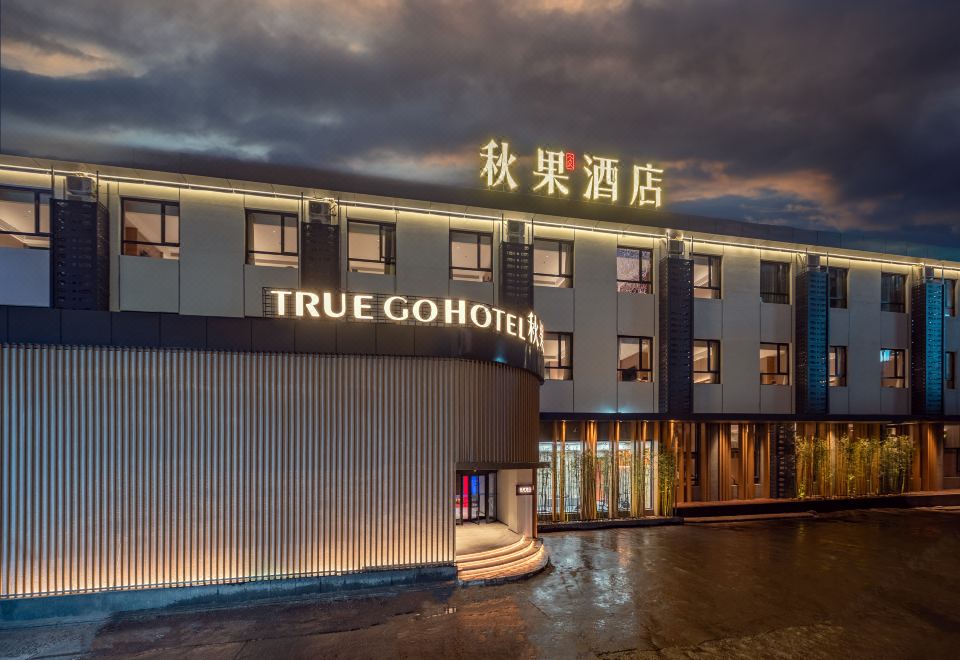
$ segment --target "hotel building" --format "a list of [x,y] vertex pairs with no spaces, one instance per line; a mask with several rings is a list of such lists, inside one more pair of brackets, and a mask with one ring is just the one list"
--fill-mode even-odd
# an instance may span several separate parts
[[837,234],[491,191],[407,185],[256,165],[195,161],[173,172],[3,156],[0,171],[0,599],[414,570],[450,575],[460,525],[499,519],[517,533],[534,538],[538,524],[670,514],[674,504],[822,496],[840,497],[960,487],[960,395],[955,378],[960,326],[956,313],[960,249],[848,240]]

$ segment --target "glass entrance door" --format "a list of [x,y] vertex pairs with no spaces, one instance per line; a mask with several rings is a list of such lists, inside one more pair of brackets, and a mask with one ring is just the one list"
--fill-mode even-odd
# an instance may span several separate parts
[[457,524],[468,522],[478,523],[496,520],[496,472],[457,472],[457,488],[455,498],[455,519]]

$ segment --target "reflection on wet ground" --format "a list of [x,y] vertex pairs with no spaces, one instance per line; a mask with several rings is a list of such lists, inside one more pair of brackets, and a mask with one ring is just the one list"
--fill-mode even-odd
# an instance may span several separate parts
[[337,599],[270,603],[205,612],[179,612],[123,618],[104,622],[0,632],[0,655],[72,653],[85,650],[97,656],[237,658],[538,657],[644,658],[649,657],[956,657],[960,642],[960,510],[855,512],[808,519],[575,532],[545,536],[554,566],[528,581],[494,587],[421,589]]

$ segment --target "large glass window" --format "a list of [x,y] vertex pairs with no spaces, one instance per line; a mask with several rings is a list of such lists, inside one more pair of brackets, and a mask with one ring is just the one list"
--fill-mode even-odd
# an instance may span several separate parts
[[944,291],[943,295],[944,305],[944,315],[948,317],[952,317],[956,315],[956,286],[957,280],[953,279],[944,279]]
[[395,228],[393,224],[351,220],[348,224],[348,266],[350,271],[377,274],[393,274],[395,267],[396,256],[395,243]]
[[789,385],[789,345],[782,343],[761,343],[759,353],[761,384],[768,385]]
[[298,218],[296,214],[247,210],[247,264],[277,267],[298,267]]
[[882,311],[902,313],[906,311],[905,293],[906,277],[904,274],[892,273],[881,273],[881,307]]
[[847,268],[831,267],[828,269],[829,281],[829,289],[830,307],[844,309],[848,307],[847,298],[847,280],[848,272]]
[[693,382],[700,384],[711,384],[720,383],[720,345],[718,340],[693,340]]
[[721,295],[721,256],[692,254],[693,266],[693,276],[694,296],[700,298],[719,299]]
[[572,287],[572,267],[573,243],[568,241],[541,239],[534,239],[534,285],[541,286],[567,288]]
[[457,230],[450,232],[450,279],[457,280],[488,282],[492,281],[492,234]]
[[889,349],[883,348],[880,353],[881,371],[881,387],[902,388],[906,387],[905,364],[905,350],[901,349]]
[[4,187],[0,187],[0,247],[31,248],[45,249],[49,247],[49,212],[50,192],[45,190]]
[[761,261],[760,286],[761,300],[766,303],[774,303],[789,304],[789,282],[790,264],[781,262]]
[[948,389],[955,389],[956,385],[956,352],[952,351],[947,351],[944,356],[944,386]]
[[553,333],[547,332],[544,336],[544,374],[546,380],[572,380],[572,334],[566,333]]
[[828,357],[828,384],[832,387],[845,387],[847,384],[847,346],[830,346]]
[[127,256],[135,256],[164,259],[179,259],[179,204],[175,202],[167,202],[133,199],[123,199],[122,204],[122,253]]
[[652,251],[648,249],[641,249],[625,247],[617,247],[617,291],[627,293],[637,293],[652,294]]
[[652,382],[652,339],[648,337],[619,336],[618,341],[618,380],[625,381]]

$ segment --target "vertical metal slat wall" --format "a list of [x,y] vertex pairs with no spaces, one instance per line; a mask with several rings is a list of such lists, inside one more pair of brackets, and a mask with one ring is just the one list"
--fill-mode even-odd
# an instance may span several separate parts
[[499,365],[451,359],[201,352],[196,351],[3,345],[0,354],[0,598],[334,574],[381,568],[450,564],[454,558],[453,489],[455,463],[460,453],[471,459],[502,460],[535,458],[539,382],[528,372]]

